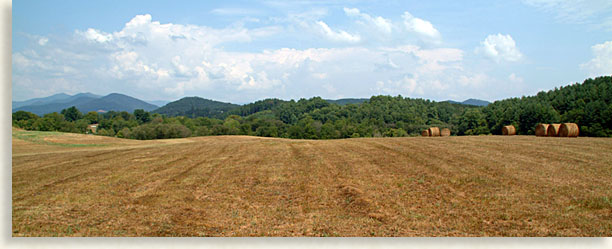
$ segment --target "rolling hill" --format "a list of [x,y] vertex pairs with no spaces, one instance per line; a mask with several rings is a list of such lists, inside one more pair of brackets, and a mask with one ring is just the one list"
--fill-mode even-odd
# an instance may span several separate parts
[[455,101],[451,100],[443,101],[441,102],[448,102],[454,104],[459,104],[477,106],[486,106],[490,104],[490,102],[483,100],[475,99],[471,98],[462,102]]
[[13,107],[13,112],[20,111],[27,111],[41,116],[48,113],[59,112],[64,109],[73,106],[77,107],[81,112],[85,113],[91,111],[123,111],[132,112],[136,109],[142,109],[150,111],[158,107],[156,106],[126,95],[114,93],[102,97],[89,93],[81,93],[73,96],[62,94],[51,96],[47,98],[29,100],[24,102],[32,103],[31,104],[14,108]]
[[369,98],[345,98],[343,99],[332,100],[330,99],[325,99],[327,102],[340,105],[355,104],[360,104],[364,102],[369,100]]
[[105,111],[123,111],[132,112],[137,109],[143,109],[148,112],[157,108],[157,106],[148,103],[143,101],[123,94],[113,93],[108,95],[101,98],[90,101],[77,106],[78,109],[84,112],[104,110]]
[[223,113],[227,112],[235,108],[239,107],[239,105],[217,101],[202,98],[198,97],[186,97],[179,100],[169,103],[164,106],[152,111],[155,113],[171,116],[203,117],[216,117],[223,116]]
[[25,106],[37,106],[49,104],[70,102],[76,100],[80,98],[89,98],[93,99],[96,98],[100,98],[101,96],[90,93],[81,93],[73,95],[69,95],[64,93],[60,93],[48,97],[40,98],[36,98],[28,100],[22,101],[12,101],[12,109],[16,109]]

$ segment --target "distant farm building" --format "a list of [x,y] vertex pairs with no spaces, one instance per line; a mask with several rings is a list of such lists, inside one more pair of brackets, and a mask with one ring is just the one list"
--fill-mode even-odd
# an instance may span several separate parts
[[87,126],[86,133],[89,134],[95,134],[97,130],[98,124],[91,124]]

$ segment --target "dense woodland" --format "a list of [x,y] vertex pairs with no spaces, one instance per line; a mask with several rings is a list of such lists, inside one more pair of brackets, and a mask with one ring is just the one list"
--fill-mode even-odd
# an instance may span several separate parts
[[31,130],[85,133],[89,124],[98,123],[98,135],[137,139],[154,139],[217,135],[247,135],[304,139],[330,139],[356,137],[391,137],[416,136],[424,129],[431,126],[450,129],[454,135],[500,134],[502,126],[512,124],[517,128],[518,134],[533,134],[537,123],[573,122],[579,124],[581,136],[612,136],[612,77],[605,76],[545,92],[541,92],[534,96],[501,100],[483,107],[390,96],[373,96],[368,100],[351,103],[335,103],[318,97],[288,101],[276,99],[267,99],[240,106],[227,103],[221,104],[210,102],[213,106],[202,107],[198,100],[191,97],[167,105],[151,113],[138,108],[132,113],[111,111],[104,113],[91,112],[81,113],[75,106],[65,109],[59,113],[50,113],[40,117],[32,113],[21,111],[13,113],[13,126]]

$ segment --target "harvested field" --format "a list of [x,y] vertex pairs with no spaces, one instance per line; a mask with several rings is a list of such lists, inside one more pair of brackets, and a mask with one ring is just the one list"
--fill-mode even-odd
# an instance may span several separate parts
[[612,236],[612,138],[561,139],[529,136],[453,136],[440,139],[417,137],[395,138],[365,138],[334,140],[297,140],[240,136],[223,136],[151,141],[139,141],[84,135],[13,130],[12,181],[12,236]]

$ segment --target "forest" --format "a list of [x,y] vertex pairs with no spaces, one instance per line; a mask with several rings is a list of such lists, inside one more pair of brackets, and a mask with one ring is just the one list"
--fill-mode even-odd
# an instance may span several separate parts
[[517,128],[518,134],[531,135],[538,123],[574,122],[579,125],[581,136],[612,137],[612,76],[604,76],[555,89],[532,96],[500,100],[483,107],[394,96],[374,96],[360,103],[338,104],[318,97],[296,100],[265,99],[241,106],[237,105],[219,112],[201,111],[180,112],[170,111],[166,114],[152,113],[139,109],[132,113],[111,111],[104,113],[92,112],[82,113],[74,106],[55,113],[46,114],[41,117],[30,112],[16,111],[12,117],[13,126],[29,130],[86,133],[89,124],[99,124],[95,134],[142,140],[217,135],[245,135],[302,139],[332,139],[358,137],[393,137],[416,136],[424,129],[431,126],[451,129],[453,135],[474,135],[501,134],[501,127],[512,124]]

